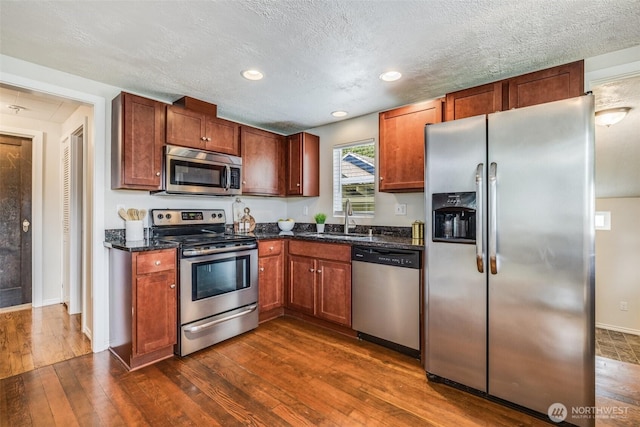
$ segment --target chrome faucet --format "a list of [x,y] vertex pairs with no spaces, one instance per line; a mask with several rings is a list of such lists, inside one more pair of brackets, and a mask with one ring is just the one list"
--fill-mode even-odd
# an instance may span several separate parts
[[354,222],[351,226],[349,219],[353,214],[350,199],[347,198],[344,205],[344,214],[345,218],[344,225],[344,234],[348,234],[349,232],[349,228],[355,228],[355,222],[352,219],[351,222]]

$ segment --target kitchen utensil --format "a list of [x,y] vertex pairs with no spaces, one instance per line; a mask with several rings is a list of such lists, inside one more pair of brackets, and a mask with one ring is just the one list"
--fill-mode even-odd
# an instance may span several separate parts
[[144,220],[146,216],[147,212],[147,210],[146,209],[143,209],[139,210],[139,220]]
[[128,221],[129,219],[128,215],[124,208],[120,208],[118,211],[119,216],[123,219],[123,220]]
[[127,215],[128,213],[129,220],[138,220],[137,214],[138,216],[137,210],[133,208],[129,208],[127,211]]

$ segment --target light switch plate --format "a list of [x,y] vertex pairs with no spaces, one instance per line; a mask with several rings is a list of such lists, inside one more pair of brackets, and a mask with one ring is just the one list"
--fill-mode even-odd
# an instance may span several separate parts
[[407,205],[405,204],[395,204],[395,215],[406,215],[406,209]]

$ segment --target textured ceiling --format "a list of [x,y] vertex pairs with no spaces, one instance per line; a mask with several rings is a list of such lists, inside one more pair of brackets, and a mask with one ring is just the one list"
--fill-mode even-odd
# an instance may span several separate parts
[[[640,44],[640,3],[636,0],[519,0],[321,1],[317,0],[297,1],[250,0],[246,1],[90,1],[41,1],[0,1],[0,53],[170,102],[185,95],[217,103],[219,116],[286,134],[336,121],[330,114],[333,110],[347,110],[350,118],[436,97],[456,90]],[[240,77],[241,70],[258,67],[266,78],[254,83]],[[402,80],[384,84],[377,75],[392,68],[403,73]]]
[[[45,2],[0,0],[0,53],[170,102],[186,95],[218,104],[219,116],[285,134],[297,132],[340,120],[330,116],[331,111],[346,110],[354,117],[440,96],[452,91],[606,53],[640,44],[640,0],[520,0],[320,1],[316,0],[174,1],[90,1]],[[597,109],[626,106],[633,108],[626,119],[611,128],[596,127],[596,196],[601,197],[639,197],[640,189],[640,76],[594,87]],[[20,116],[62,123],[77,106],[71,101],[0,85],[0,114],[6,114],[5,105],[16,104],[25,107]],[[240,71],[258,67],[266,76],[261,82],[243,80]],[[380,73],[393,69],[403,73],[402,80],[386,84],[378,79]]]

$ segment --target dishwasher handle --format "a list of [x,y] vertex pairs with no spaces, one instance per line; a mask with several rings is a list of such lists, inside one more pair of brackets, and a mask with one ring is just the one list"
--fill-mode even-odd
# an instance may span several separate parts
[[417,250],[392,249],[352,246],[352,261],[363,262],[394,266],[408,268],[420,269],[422,265],[422,252]]

